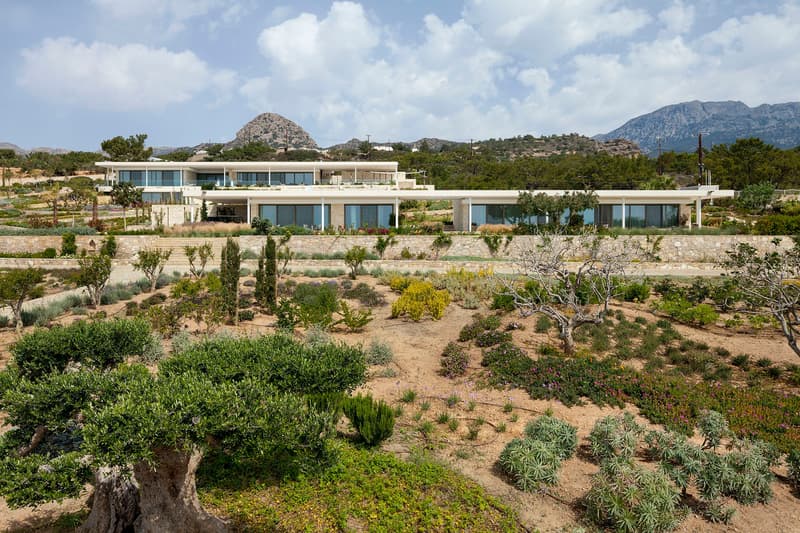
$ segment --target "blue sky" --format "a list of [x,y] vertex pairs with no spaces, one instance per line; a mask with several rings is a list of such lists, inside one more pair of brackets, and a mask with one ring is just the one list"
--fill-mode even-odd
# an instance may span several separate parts
[[175,146],[230,140],[242,125],[259,112],[277,112],[301,124],[322,147],[369,134],[374,141],[414,140],[425,135],[460,140],[576,132],[591,135],[612,130],[631,118],[671,103],[690,100],[740,100],[750,105],[800,100],[800,0],[780,2],[755,1],[497,0],[384,1],[132,0],[0,0],[0,112],[0,140],[26,147],[51,146],[95,150],[103,138],[147,132],[150,144]]

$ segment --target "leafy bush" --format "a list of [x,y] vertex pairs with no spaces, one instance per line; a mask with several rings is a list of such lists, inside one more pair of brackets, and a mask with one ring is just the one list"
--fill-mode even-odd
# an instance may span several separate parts
[[512,336],[510,332],[502,332],[494,330],[479,333],[475,339],[475,344],[479,347],[488,347],[507,342],[511,342]]
[[467,369],[469,361],[469,357],[465,348],[453,342],[449,342],[445,348],[442,354],[440,373],[445,377],[452,378],[464,375]]
[[590,449],[593,456],[599,460],[603,460],[616,458],[631,459],[635,452],[642,429],[635,421],[632,413],[626,412],[619,416],[608,416],[601,419],[596,422],[589,436]]
[[513,295],[505,293],[497,293],[493,295],[491,308],[496,310],[509,311],[507,312],[513,311],[516,307],[515,301]]
[[[180,375],[202,367],[207,378],[216,383],[226,383],[243,379],[262,380],[268,382],[278,390],[306,394],[312,394],[351,390],[364,382],[366,370],[365,355],[360,348],[336,343],[321,344],[310,346],[289,336],[280,334],[254,338],[241,338],[219,337],[195,343],[173,357],[162,361],[158,373],[168,375]],[[220,353],[227,354],[224,359],[219,358]]]
[[547,333],[551,329],[553,324],[549,317],[544,314],[539,315],[535,324],[535,333]]
[[239,320],[242,321],[252,321],[255,317],[255,313],[253,310],[245,309],[239,311]]
[[119,364],[128,356],[136,355],[141,356],[150,341],[150,328],[146,321],[139,319],[121,319],[104,322],[94,322],[78,321],[68,326],[57,326],[49,330],[39,329],[22,337],[11,349],[16,364],[22,375],[33,379],[54,371],[62,372],[70,362],[80,362],[81,364],[101,368],[108,368]]
[[771,214],[758,217],[753,227],[753,233],[759,235],[795,235],[800,233],[800,216],[794,215]]
[[389,286],[393,291],[402,293],[415,279],[405,276],[392,276],[389,281]]
[[43,503],[66,496],[76,497],[83,491],[85,484],[91,480],[91,466],[81,459],[81,453],[74,452],[50,459],[42,455],[36,454],[25,457],[8,456],[0,459],[0,491],[11,508]]
[[577,428],[551,415],[543,415],[532,421],[527,424],[525,430],[525,434],[527,438],[544,442],[550,444],[559,458],[563,460],[571,458],[575,453],[577,446]]
[[679,494],[665,474],[659,471],[652,471],[626,461],[613,459],[602,463],[600,471],[592,477],[592,486],[585,499],[588,517],[600,526],[622,532],[653,533],[671,530],[679,524],[686,514],[679,506]]
[[447,290],[435,290],[433,286],[428,282],[418,281],[414,281],[403,291],[400,297],[393,303],[391,317],[395,318],[406,315],[414,321],[418,321],[424,316],[429,316],[435,320],[442,318],[444,312],[450,301],[450,295]]
[[378,445],[392,435],[394,424],[394,414],[392,409],[383,401],[376,402],[371,396],[359,396],[346,398],[341,406],[345,415],[352,423],[365,443],[369,446]]
[[631,282],[622,286],[620,292],[620,298],[625,301],[630,302],[644,302],[650,297],[650,286],[645,282]]
[[373,339],[368,347],[366,351],[366,360],[369,365],[388,365],[393,359],[393,353],[390,345],[377,339]]
[[62,235],[61,254],[63,256],[70,256],[77,255],[77,250],[76,237],[75,233],[65,233]]
[[722,439],[730,435],[730,431],[727,421],[723,415],[717,411],[706,409],[701,412],[697,424],[701,434],[704,437],[703,448],[715,448],[720,445]]
[[352,309],[344,300],[339,303],[339,312],[342,318],[338,322],[344,323],[348,330],[352,332],[357,332],[362,330],[367,324],[373,320],[372,315],[372,311],[368,309],[366,310]]
[[361,282],[356,285],[343,291],[342,296],[348,299],[354,299],[358,301],[363,305],[370,307],[375,307],[385,304],[385,299],[381,294],[367,284],[362,282]]
[[500,454],[499,464],[503,471],[512,478],[519,489],[528,492],[537,490],[543,485],[555,485],[558,480],[557,474],[561,464],[561,460],[551,444],[537,440],[516,438],[509,442]]
[[338,310],[339,306],[337,291],[334,283],[299,283],[296,288],[292,297],[292,302],[296,307],[297,319],[305,327],[315,324],[327,329],[333,324],[333,313]]
[[352,248],[348,249],[344,257],[344,262],[350,269],[350,277],[355,280],[362,267],[363,262],[367,259],[367,249],[361,246],[353,246]]
[[685,298],[673,296],[669,298],[665,298],[660,302],[655,304],[656,308],[681,322],[697,325],[709,325],[714,323],[720,318],[718,314],[711,305],[701,303],[693,306],[690,301]]
[[800,450],[792,450],[787,456],[786,460],[788,468],[789,480],[796,490],[800,490]]
[[500,317],[493,315],[486,316],[476,315],[471,323],[464,326],[460,331],[458,340],[463,342],[475,339],[480,334],[486,331],[497,329],[501,323]]

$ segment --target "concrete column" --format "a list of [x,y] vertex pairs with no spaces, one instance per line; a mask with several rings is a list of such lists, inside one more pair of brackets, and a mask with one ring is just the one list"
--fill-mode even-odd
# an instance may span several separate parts
[[251,202],[249,196],[247,199],[247,218],[246,222],[249,224],[250,223],[252,219],[251,214]]
[[622,226],[621,226],[624,230],[626,227],[626,203],[624,198],[622,198]]
[[358,182],[357,171],[357,167],[354,167],[354,183],[356,183]]
[[325,197],[321,198],[321,229],[324,230],[325,228],[325,205],[324,198]]
[[698,228],[702,228],[702,202],[700,198],[697,198],[695,203],[696,217],[696,223]]
[[149,173],[147,168],[145,168],[145,186],[148,186],[149,177]]
[[395,199],[395,228],[398,229],[399,227],[399,218],[400,214],[399,207],[399,199],[397,196]]
[[468,203],[468,226],[467,231],[472,232],[472,198],[470,197],[467,199]]

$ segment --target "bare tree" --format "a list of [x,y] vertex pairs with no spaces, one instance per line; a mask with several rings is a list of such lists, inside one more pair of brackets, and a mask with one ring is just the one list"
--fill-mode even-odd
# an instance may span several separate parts
[[[635,258],[641,255],[640,246],[631,240],[614,245],[611,238],[605,238],[587,230],[578,234],[568,235],[557,232],[538,232],[538,242],[533,247],[522,251],[517,260],[517,277],[513,279],[501,279],[505,294],[511,295],[522,316],[529,316],[535,313],[542,313],[557,323],[565,353],[573,353],[575,345],[573,333],[578,326],[589,323],[600,324],[608,311],[608,304],[619,288],[620,279],[625,275],[625,267]],[[519,277],[525,282],[521,286]]]
[[791,349],[799,356],[798,337],[800,333],[800,318],[797,313],[800,309],[800,243],[796,243],[791,249],[780,250],[781,238],[776,238],[771,241],[775,249],[761,253],[754,247],[746,243],[740,243],[727,252],[727,258],[721,261],[721,266],[729,271],[746,301],[757,306],[767,308],[777,321]]

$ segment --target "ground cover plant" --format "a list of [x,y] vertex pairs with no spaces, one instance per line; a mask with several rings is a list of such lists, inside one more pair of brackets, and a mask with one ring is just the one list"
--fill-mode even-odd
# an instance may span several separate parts
[[[318,476],[278,481],[272,472],[249,464],[238,468],[229,461],[211,461],[199,471],[199,492],[202,505],[229,518],[235,528],[245,530],[269,530],[279,527],[286,531],[327,530],[345,530],[358,524],[376,531],[396,531],[401,532],[447,530],[470,531],[522,531],[511,507],[486,494],[483,488],[426,456],[415,456],[411,462],[403,461],[390,454],[343,445],[338,448],[339,463]],[[272,505],[263,505],[264,501],[276,502]]]

